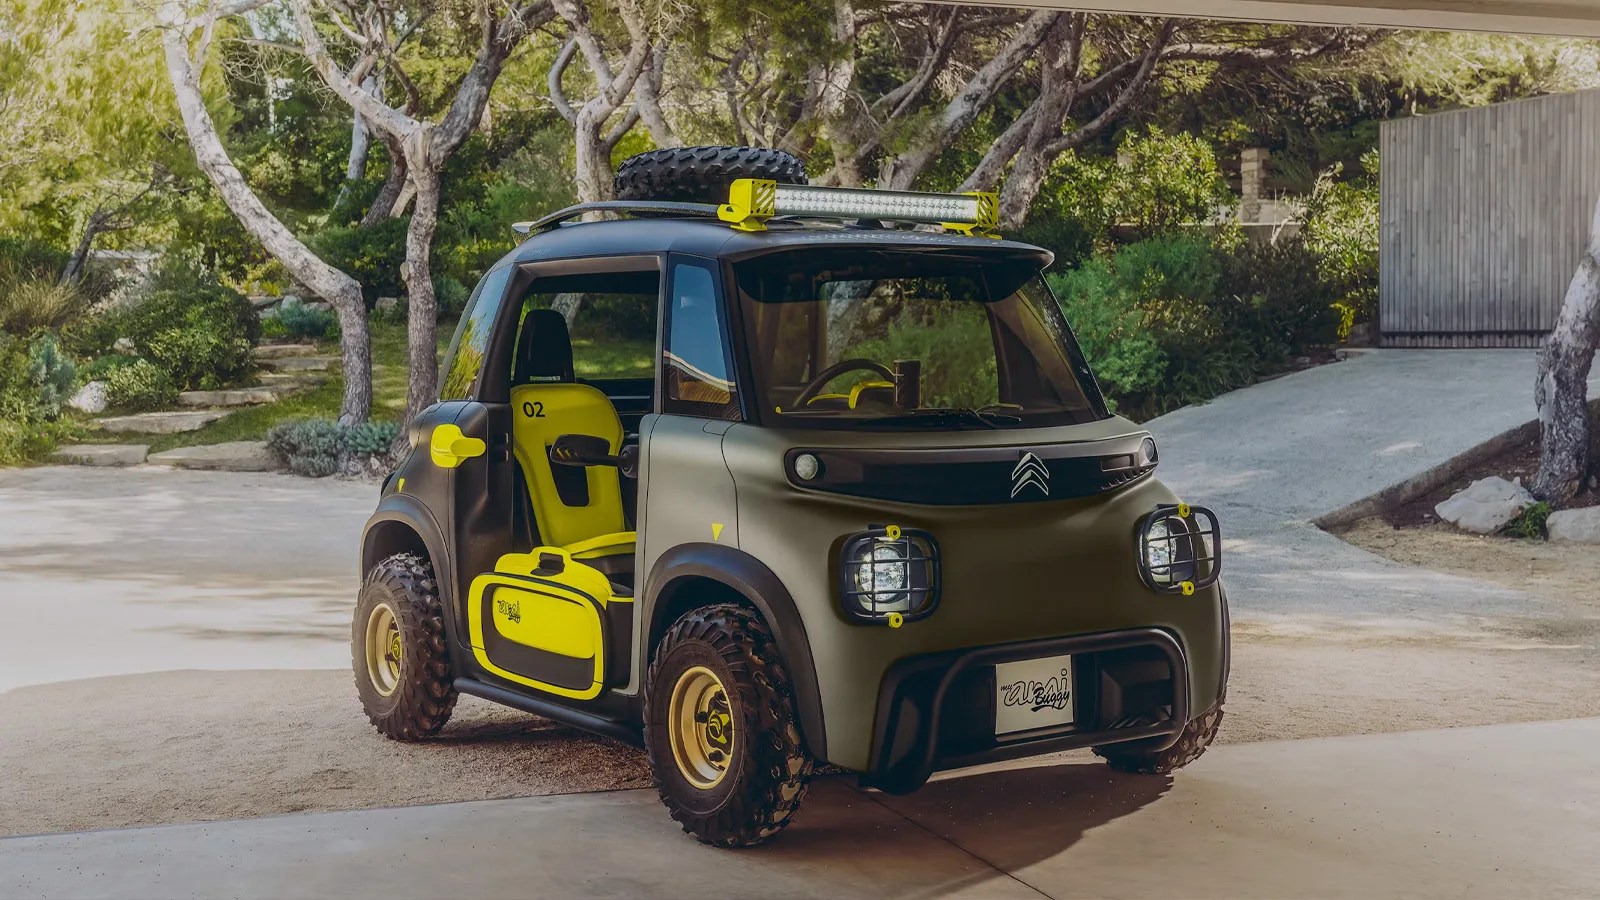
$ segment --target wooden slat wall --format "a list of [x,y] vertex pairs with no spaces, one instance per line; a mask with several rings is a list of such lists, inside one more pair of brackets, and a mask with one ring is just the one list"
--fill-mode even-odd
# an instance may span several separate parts
[[1600,89],[1386,122],[1381,127],[1379,320],[1385,346],[1440,347],[1533,347],[1553,325],[1563,294],[1579,262],[1600,186]]

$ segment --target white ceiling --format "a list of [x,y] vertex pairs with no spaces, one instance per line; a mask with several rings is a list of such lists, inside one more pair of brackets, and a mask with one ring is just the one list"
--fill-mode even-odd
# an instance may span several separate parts
[[1356,25],[1600,37],[1600,0],[1337,0],[1331,3],[1324,0],[930,0],[936,2],[980,3],[995,6],[1056,8],[1098,12],[1315,24]]

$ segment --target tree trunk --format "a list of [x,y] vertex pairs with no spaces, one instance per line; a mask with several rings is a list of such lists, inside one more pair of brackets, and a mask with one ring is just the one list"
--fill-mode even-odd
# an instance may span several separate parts
[[[405,261],[402,272],[407,287],[409,378],[405,421],[409,423],[421,412],[438,400],[437,323],[437,302],[431,278],[431,244],[437,227],[441,188],[439,172],[423,160],[415,160],[412,167],[415,201],[407,232]],[[418,152],[425,154],[428,137],[425,131],[415,136],[414,141],[422,147]]]
[[1540,499],[1553,502],[1569,498],[1581,488],[1589,467],[1590,423],[1587,402],[1587,380],[1600,339],[1600,203],[1597,204],[1585,253],[1566,293],[1555,327],[1543,342],[1538,355],[1539,370],[1534,394],[1541,424],[1541,461],[1530,491]]
[[95,239],[105,224],[105,211],[103,205],[96,207],[87,220],[81,237],[59,278],[60,284],[75,284],[81,281],[86,265],[87,258],[92,248]]
[[188,40],[181,28],[168,28],[163,37],[165,59],[187,135],[198,164],[237,219],[290,274],[336,308],[341,322],[344,389],[340,413],[340,424],[357,424],[369,419],[371,403],[371,367],[367,317],[359,283],[349,275],[323,262],[264,206],[229,157],[203,100],[198,74],[189,55]]
[[[335,200],[334,208],[339,209],[345,205],[355,184],[364,180],[371,146],[372,132],[363,116],[358,112],[352,112],[351,147],[348,155],[345,179]],[[370,74],[362,83],[362,90],[377,97],[378,91],[378,81],[375,74]]]
[[388,152],[390,166],[384,181],[367,212],[360,221],[360,227],[368,228],[395,216],[395,208],[409,181],[408,165],[399,142],[384,135],[383,139]]

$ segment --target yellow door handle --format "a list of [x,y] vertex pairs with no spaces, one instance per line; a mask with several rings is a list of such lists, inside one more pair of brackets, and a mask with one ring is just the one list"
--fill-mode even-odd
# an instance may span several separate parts
[[442,468],[455,468],[468,459],[482,456],[488,447],[483,439],[465,436],[459,427],[452,423],[436,426],[430,438],[430,456],[434,464]]

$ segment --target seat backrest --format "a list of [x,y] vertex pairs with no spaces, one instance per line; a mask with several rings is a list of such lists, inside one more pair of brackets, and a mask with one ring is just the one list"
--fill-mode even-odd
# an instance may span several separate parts
[[627,529],[617,469],[601,466],[584,468],[551,464],[548,447],[562,434],[582,434],[605,438],[613,455],[619,451],[624,433],[614,406],[602,392],[591,386],[574,383],[571,343],[564,317],[554,310],[535,309],[525,316],[513,371],[514,386],[510,394],[513,416],[513,449],[528,485],[541,543],[560,546]]

